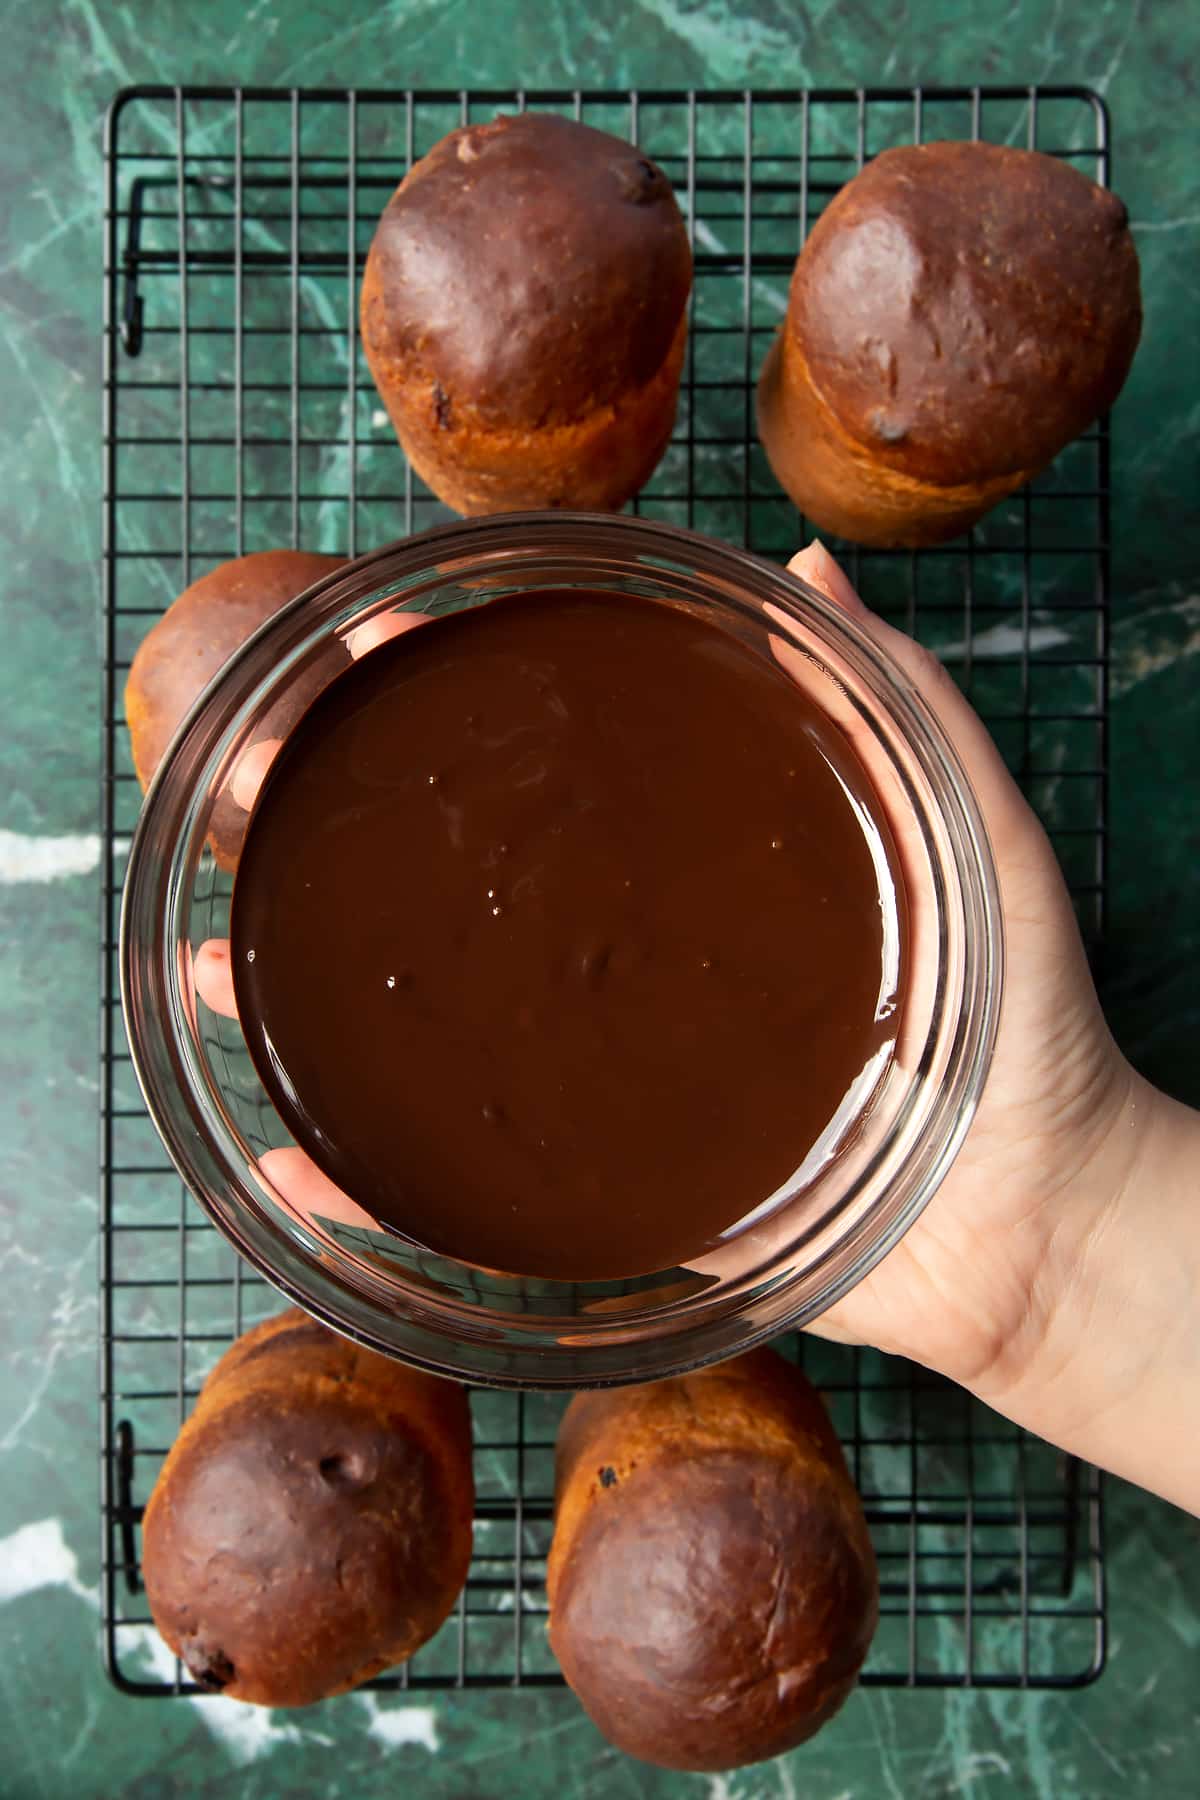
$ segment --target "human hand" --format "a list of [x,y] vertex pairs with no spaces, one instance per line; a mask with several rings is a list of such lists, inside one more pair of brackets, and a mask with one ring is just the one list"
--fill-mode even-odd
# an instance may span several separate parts
[[824,546],[814,542],[788,567],[854,617],[911,680],[953,741],[979,800],[997,863],[1007,943],[1006,983],[994,1059],[975,1120],[943,1185],[903,1239],[869,1275],[809,1327],[815,1333],[902,1354],[956,1380],[1011,1417],[1186,1504],[1200,1509],[1200,1457],[1194,1448],[1172,1457],[1180,1421],[1162,1388],[1164,1368],[1173,1391],[1200,1398],[1200,1224],[1187,1190],[1200,1158],[1197,1118],[1138,1078],[1113,1041],[1096,996],[1069,896],[1050,843],[978,717],[934,656],[868,612]]
[[[332,1223],[371,1229],[377,1221],[332,1181],[298,1145],[268,1149],[258,1156],[258,1173],[287,1208],[321,1232]],[[189,952],[189,989],[218,1017],[238,1019],[229,937],[209,937]],[[242,751],[228,777],[229,795],[234,805],[249,815],[283,742],[277,737],[264,737]],[[421,625],[433,615],[394,609],[377,615],[348,633],[344,644],[352,661],[358,661],[380,645]]]
[[[791,570],[855,616],[934,711],[959,754],[986,820],[998,870],[1007,941],[1007,980],[994,1059],[976,1118],[943,1185],[911,1229],[875,1270],[809,1327],[820,1334],[896,1352],[945,1374],[1051,1440],[1200,1510],[1200,1455],[1195,1434],[1180,1433],[1180,1406],[1200,1404],[1200,1220],[1188,1187],[1200,1159],[1200,1124],[1136,1076],[1115,1045],[1101,1013],[1066,888],[1049,842],[979,719],[934,657],[867,611],[832,558],[816,543],[792,560]],[[362,1223],[365,1216],[296,1148],[263,1157],[263,1176],[302,1214]],[[199,945],[194,963],[195,990],[214,1012],[237,1016],[227,939]],[[233,778],[239,804],[251,807],[278,744],[254,745]],[[352,657],[421,620],[423,615],[387,615],[349,645]]]

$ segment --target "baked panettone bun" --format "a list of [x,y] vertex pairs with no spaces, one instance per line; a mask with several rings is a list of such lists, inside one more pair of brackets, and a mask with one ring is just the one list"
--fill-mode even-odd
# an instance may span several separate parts
[[[143,639],[133,659],[125,688],[125,705],[135,772],[145,791],[177,729],[210,680],[251,635],[288,602],[342,564],[339,558],[290,550],[257,552],[221,564],[185,589]],[[236,865],[248,817],[227,792],[215,804],[210,840],[217,861],[226,869]],[[298,681],[292,693],[263,720],[263,734],[283,737],[315,696],[319,682],[308,688]]]
[[839,1708],[854,1684],[877,1623],[878,1589],[875,1560],[860,1503],[828,1416],[805,1376],[770,1350],[759,1350],[700,1373],[642,1386],[579,1395],[568,1407],[558,1441],[555,1530],[548,1567],[551,1644],[570,1685],[597,1726],[619,1749],[646,1761],[681,1770],[720,1771],[774,1756],[807,1739]]
[[943,142],[884,151],[841,191],[821,215],[796,262],[785,321],[762,369],[758,393],[758,431],[780,485],[818,528],[870,546],[921,546],[958,534],[1047,463],[1113,403],[1128,373],[1142,326],[1138,261],[1123,204],[1068,163],[1044,154],[974,142]]
[[556,115],[530,113],[453,131],[413,167],[387,204],[371,246],[361,291],[361,331],[368,364],[407,455],[430,489],[463,515],[552,508],[617,509],[642,486],[663,454],[674,424],[692,270],[689,239],[668,179],[654,163],[627,142]]
[[163,1466],[144,1515],[142,1568],[150,1610],[162,1636],[202,1687],[265,1706],[301,1706],[352,1687],[412,1655],[444,1622],[464,1585],[471,1553],[474,1497],[468,1400],[462,1388],[345,1341],[298,1311],[288,1311],[243,1335],[217,1364]]

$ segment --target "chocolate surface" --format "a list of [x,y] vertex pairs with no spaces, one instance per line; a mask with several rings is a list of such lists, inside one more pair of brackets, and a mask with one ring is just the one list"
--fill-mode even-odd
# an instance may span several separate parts
[[1041,467],[1115,400],[1129,368],[1142,325],[1138,262],[1123,203],[1064,161],[1035,152],[974,142],[944,142],[886,150],[838,194],[819,219],[796,266],[787,326],[808,365],[816,388],[843,428],[885,466],[931,482],[953,485]]
[[809,1738],[846,1699],[878,1622],[878,1577],[865,1520],[829,1418],[803,1374],[762,1349],[714,1369],[646,1386],[577,1395],[563,1419],[556,1454],[556,1523],[548,1565],[549,1639],[571,1686],[601,1731],[630,1755],[679,1769],[720,1770],[776,1755]]
[[895,958],[885,970],[884,917],[899,906],[887,868],[881,881],[850,792],[869,811],[869,788],[848,747],[786,675],[758,649],[688,610],[631,596],[573,591],[508,597],[426,625],[377,649],[326,690],[275,761],[252,819],[234,893],[233,959],[240,1016],[263,1082],[297,1140],[355,1201],[420,1243],[497,1269],[569,1279],[615,1278],[669,1267],[701,1251],[790,1180],[857,1085],[863,1101],[894,1035]]
[[659,371],[675,339],[691,283],[691,257],[687,234],[669,180],[637,147],[558,115],[530,113],[452,132],[416,165],[388,202],[372,245],[361,323],[372,367],[402,362],[411,377],[422,371],[437,384],[435,404],[441,429],[456,427],[455,407],[466,401],[481,418],[510,427],[561,423],[615,401]]
[[445,1620],[466,1578],[472,1545],[473,1487],[469,1407],[463,1389],[360,1347],[293,1311],[263,1322],[237,1340],[215,1365],[154,1486],[144,1521],[142,1567],[151,1612],[163,1637],[201,1686],[266,1706],[302,1706],[358,1683],[412,1654]]

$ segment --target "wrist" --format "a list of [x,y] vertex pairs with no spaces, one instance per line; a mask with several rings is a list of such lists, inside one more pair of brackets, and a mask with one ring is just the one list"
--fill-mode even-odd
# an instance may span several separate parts
[[1064,1448],[1194,1509],[1200,1509],[1200,1449],[1186,1423],[1200,1399],[1200,1116],[1157,1091],[1122,1062],[1095,1153],[1056,1199],[1027,1316],[1008,1353],[988,1369],[974,1391],[991,1406]]

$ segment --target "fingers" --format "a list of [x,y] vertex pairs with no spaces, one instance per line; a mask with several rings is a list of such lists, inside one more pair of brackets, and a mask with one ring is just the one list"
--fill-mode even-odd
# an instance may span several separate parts
[[[303,1150],[293,1146],[266,1150],[259,1159],[259,1168],[265,1180],[292,1211],[317,1221],[331,1221],[373,1229],[376,1222],[317,1167]],[[203,943],[195,953],[192,972],[196,992],[211,1010],[233,1020],[238,1016],[233,984],[229,940],[213,939]]]
[[224,938],[215,938],[203,942],[195,952],[193,967],[193,979],[196,992],[212,1012],[224,1017],[236,1020],[238,1014],[233,981],[230,942]]
[[334,1184],[299,1147],[291,1146],[267,1150],[259,1158],[260,1172],[279,1197],[294,1211],[318,1221],[329,1221],[374,1230],[378,1228],[373,1217]]
[[387,641],[402,635],[428,621],[433,615],[420,612],[402,612],[392,611],[371,618],[348,633],[345,642],[352,659],[358,660]]
[[[377,1230],[374,1218],[332,1182],[300,1147],[290,1146],[265,1151],[259,1159],[260,1174],[286,1207],[316,1224],[331,1222]],[[188,955],[187,985],[217,1016],[238,1019],[229,938],[210,938]],[[237,806],[249,814],[283,742],[278,738],[266,738],[248,747],[240,756],[229,779],[229,793]],[[368,621],[348,634],[346,644],[350,656],[357,661],[385,643],[425,623],[432,614],[391,612]]]
[[282,739],[269,737],[251,746],[241,754],[230,778],[229,789],[235,804],[247,812],[251,811],[270,767],[282,746]]
[[868,609],[856,592],[844,572],[819,539],[814,539],[811,543],[795,555],[788,563],[789,572],[798,575],[830,600],[848,612],[864,617],[869,616]]
[[[293,1146],[268,1150],[259,1157],[259,1169],[266,1182],[292,1211],[316,1222],[330,1221],[376,1230],[376,1220],[335,1185],[300,1148]],[[211,1010],[226,1018],[238,1018],[228,939],[214,939],[204,942],[196,952],[191,970],[195,991]]]
[[998,859],[1041,857],[1052,854],[1036,817],[1005,764],[984,724],[936,656],[867,609],[834,559],[817,539],[789,561],[788,568],[853,617],[897,666],[938,719],[959,756],[982,809]]
[[[235,805],[247,813],[252,810],[267,774],[282,745],[282,739],[270,737],[253,744],[241,753],[228,779],[228,791]],[[353,629],[345,638],[346,647],[353,660],[359,660],[384,643],[402,635],[429,620],[433,615],[417,612],[391,612],[376,617]]]

